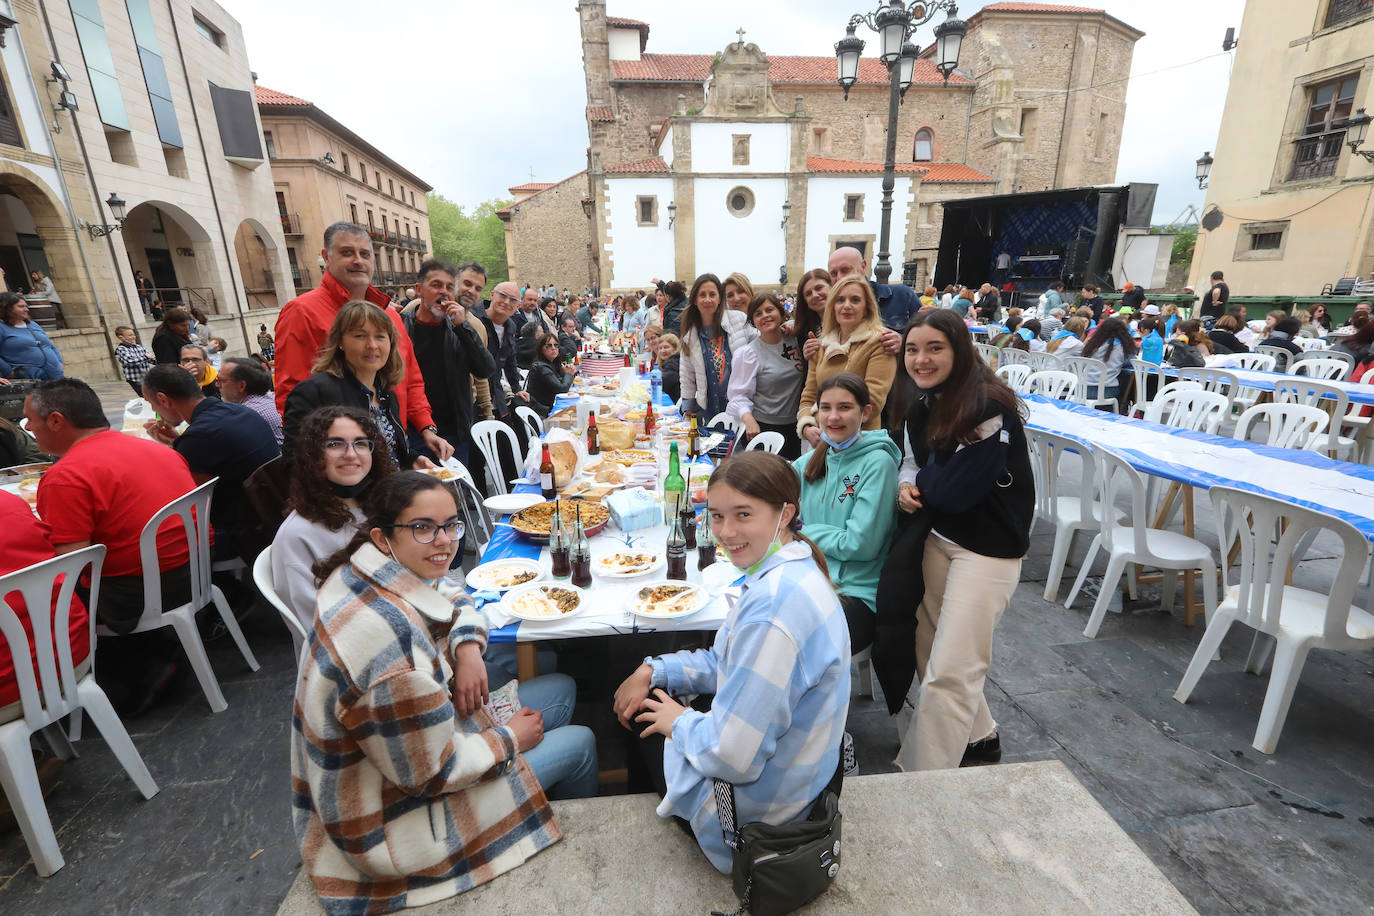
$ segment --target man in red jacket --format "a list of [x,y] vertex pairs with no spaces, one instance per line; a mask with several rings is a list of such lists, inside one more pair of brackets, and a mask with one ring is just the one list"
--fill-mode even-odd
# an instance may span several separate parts
[[442,461],[453,455],[453,447],[437,433],[410,338],[397,312],[388,308],[389,297],[369,285],[373,269],[373,251],[368,230],[356,223],[338,222],[326,228],[322,255],[326,266],[319,287],[288,302],[281,311],[275,329],[275,398],[278,411],[283,413],[286,400],[293,387],[311,374],[310,370],[339,309],[350,300],[364,300],[382,308],[396,326],[401,355],[405,366],[403,380],[396,390],[399,412],[404,422],[419,432],[428,448]]

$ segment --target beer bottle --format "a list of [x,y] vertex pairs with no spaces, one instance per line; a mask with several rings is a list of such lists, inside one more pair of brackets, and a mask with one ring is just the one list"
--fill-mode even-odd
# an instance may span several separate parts
[[545,500],[552,500],[556,497],[555,480],[555,470],[548,444],[544,444],[542,448],[541,461],[539,469],[542,495]]
[[696,457],[699,437],[698,420],[696,414],[692,414],[690,418],[690,423],[688,436],[687,455],[689,461]]
[[667,578],[674,580],[686,580],[686,541],[682,526],[682,521],[676,502],[670,507],[671,517],[671,524],[666,546],[666,552]]
[[591,456],[600,454],[599,441],[599,435],[596,423],[595,414],[589,414],[588,418],[587,437],[587,454]]

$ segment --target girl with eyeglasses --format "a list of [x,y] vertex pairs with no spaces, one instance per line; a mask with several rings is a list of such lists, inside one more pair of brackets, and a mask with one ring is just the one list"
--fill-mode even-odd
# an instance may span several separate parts
[[463,530],[454,496],[439,480],[404,471],[381,480],[364,498],[366,522],[348,544],[314,567],[323,579],[314,626],[296,689],[292,741],[293,824],[303,859],[327,913],[386,912],[449,898],[513,869],[563,836],[548,799],[592,796],[598,788],[596,742],[587,727],[569,725],[576,685],[566,674],[546,675],[519,684],[521,708],[503,725],[487,706],[488,685],[481,657],[487,641],[487,621],[462,589],[444,580]]
[[296,442],[296,458],[292,467],[289,504],[292,510],[276,534],[272,546],[272,579],[279,595],[297,615],[308,633],[314,626],[317,583],[312,569],[315,563],[348,544],[363,520],[360,499],[376,482],[397,471],[382,434],[368,412],[341,404],[315,408],[303,421]]

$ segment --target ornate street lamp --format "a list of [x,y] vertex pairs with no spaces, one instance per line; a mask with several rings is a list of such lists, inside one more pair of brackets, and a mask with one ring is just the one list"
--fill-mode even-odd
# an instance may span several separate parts
[[112,192],[105,202],[115,220],[114,224],[97,224],[83,223],[92,239],[108,236],[117,231],[121,231],[127,215],[127,206],[125,201],[118,197],[117,193]]
[[1374,151],[1360,150],[1367,136],[1370,124],[1374,119],[1360,107],[1355,115],[1334,126],[1344,128],[1346,132],[1345,139],[1353,154],[1359,155],[1368,162],[1374,163]]
[[1199,189],[1203,189],[1207,188],[1208,179],[1214,160],[1209,151],[1196,160],[1196,176],[1198,183]]
[[957,66],[962,41],[968,30],[967,23],[957,17],[955,0],[916,1],[909,8],[900,0],[890,0],[871,13],[853,15],[849,20],[845,37],[835,44],[839,82],[847,99],[850,90],[857,80],[861,55],[866,43],[856,35],[857,28],[863,24],[880,35],[879,57],[888,68],[890,87],[879,250],[874,272],[879,283],[887,283],[892,271],[890,256],[891,215],[895,182],[895,161],[898,113],[902,98],[914,79],[915,64],[920,52],[916,45],[908,41],[916,29],[930,21],[937,12],[944,11],[947,18],[935,28],[935,65],[946,83]]

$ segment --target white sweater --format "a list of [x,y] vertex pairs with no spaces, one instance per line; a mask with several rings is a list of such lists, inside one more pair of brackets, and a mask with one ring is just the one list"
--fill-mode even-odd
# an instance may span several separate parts
[[[682,347],[680,365],[681,398],[698,400],[698,395],[704,398],[708,389],[705,364],[697,331],[693,330],[690,334],[682,336]],[[723,308],[721,315],[721,325],[725,333],[732,355],[752,341],[758,334],[757,330],[747,323],[745,312]],[[725,391],[729,382],[728,376],[721,387]]]
[[[306,519],[294,510],[278,530],[272,545],[272,580],[278,595],[295,613],[308,633],[314,628],[318,589],[311,568],[316,561],[328,556],[347,545],[357,531],[353,525],[346,525],[338,531],[332,531],[323,525]],[[355,521],[361,523],[364,517],[360,509],[353,509]]]

